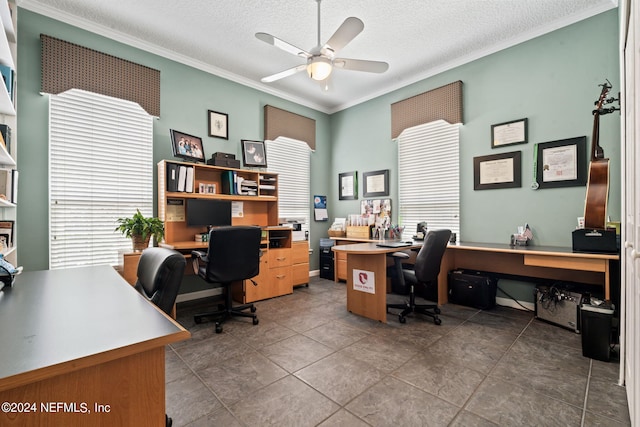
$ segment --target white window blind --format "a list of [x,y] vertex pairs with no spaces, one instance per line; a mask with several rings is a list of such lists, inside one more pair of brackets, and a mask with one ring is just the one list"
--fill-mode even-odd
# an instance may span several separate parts
[[425,221],[429,229],[449,229],[460,237],[459,230],[459,125],[439,120],[404,130],[397,139],[398,149],[399,193],[399,219],[405,227],[403,239],[409,239],[415,234],[417,223]]
[[304,219],[303,230],[308,232],[310,220],[310,170],[311,150],[306,142],[284,137],[279,137],[273,141],[265,141],[268,171],[278,173],[278,209],[280,218],[289,218]]
[[132,216],[138,208],[144,216],[153,216],[153,160],[152,156],[153,130],[152,116],[148,115],[138,104],[88,92],[75,89],[50,97],[49,191],[50,199],[50,269],[102,264],[118,264],[118,250],[131,251],[131,241],[115,230],[117,218]]

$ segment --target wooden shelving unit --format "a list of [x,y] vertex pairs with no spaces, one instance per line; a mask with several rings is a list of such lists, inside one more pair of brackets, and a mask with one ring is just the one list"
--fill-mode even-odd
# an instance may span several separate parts
[[[12,177],[12,172],[17,166],[17,137],[16,132],[17,126],[16,107],[14,103],[17,94],[10,94],[3,81],[0,81],[0,123],[8,125],[11,129],[11,139],[9,147],[0,143],[0,169],[9,172],[2,174],[2,179],[8,180],[2,183],[8,199],[0,199],[0,221],[14,221],[14,227],[12,233],[13,246],[2,248],[1,252],[7,260],[14,265],[18,266],[16,237],[17,215],[17,205],[11,201],[11,195],[9,190],[13,191],[14,187],[7,177]],[[2,27],[0,31],[0,64],[8,67],[14,71],[14,80],[17,75],[16,63],[17,47],[16,17],[17,9],[14,1],[9,2],[0,0],[0,23]],[[13,88],[14,93],[16,85],[14,81]]]
[[[188,257],[191,250],[206,250],[209,244],[195,241],[195,235],[206,232],[206,227],[188,227],[184,218],[178,220],[168,212],[174,203],[185,205],[184,200],[192,198],[227,200],[242,203],[242,216],[233,216],[232,225],[255,225],[263,228],[262,246],[263,254],[261,259],[260,274],[253,279],[259,286],[254,286],[250,280],[233,287],[233,298],[241,302],[252,302],[292,293],[294,284],[308,283],[308,243],[305,247],[307,256],[306,273],[306,282],[300,266],[301,262],[298,255],[294,261],[295,245],[293,241],[291,228],[278,226],[278,175],[273,173],[164,160],[158,163],[158,216],[165,224],[165,240],[162,245],[182,252]],[[170,169],[176,166],[193,167],[193,180],[188,187],[193,188],[193,192],[177,191],[167,191],[167,179]],[[223,194],[223,175],[230,173],[247,180],[257,182],[257,195],[235,194]],[[216,194],[198,192],[202,183],[204,187],[215,186]]]

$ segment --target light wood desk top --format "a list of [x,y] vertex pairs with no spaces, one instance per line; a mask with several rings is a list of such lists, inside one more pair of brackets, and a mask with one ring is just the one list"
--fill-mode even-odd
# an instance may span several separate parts
[[[514,276],[595,284],[603,287],[605,300],[611,298],[610,262],[619,260],[619,254],[607,254],[574,252],[571,248],[547,246],[510,246],[506,244],[476,243],[449,243],[442,261],[441,270],[438,279],[438,304],[447,303],[447,273],[452,270],[462,268]],[[354,240],[347,238],[336,238],[333,240],[341,240],[342,244],[332,246],[332,251],[347,254],[347,306],[349,311],[384,322],[386,321],[385,298],[386,288],[383,280],[386,276],[386,254],[394,252],[421,248],[422,241],[414,241],[410,246],[395,248],[381,247],[377,246],[378,241],[365,240],[361,243],[346,243]],[[353,269],[371,271],[376,279],[375,294],[367,294],[353,290]]]
[[5,390],[97,364],[103,363],[189,338],[190,333],[168,316],[147,301],[110,266],[99,266],[57,270],[25,272],[18,276],[12,288],[5,287],[0,293],[0,361],[0,392]]

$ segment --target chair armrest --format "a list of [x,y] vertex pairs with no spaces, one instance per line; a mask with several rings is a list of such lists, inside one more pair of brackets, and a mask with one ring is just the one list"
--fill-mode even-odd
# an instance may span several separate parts
[[410,258],[410,255],[404,252],[402,252],[398,251],[398,252],[389,253],[386,255],[392,258],[406,259]]
[[193,251],[191,252],[192,260],[192,266],[194,274],[198,275],[200,267],[201,262],[205,264],[208,263],[208,258],[206,253],[202,251]]
[[191,252],[191,256],[198,259],[203,261],[204,262],[208,262],[207,255],[208,254],[202,251],[195,251],[195,250]]

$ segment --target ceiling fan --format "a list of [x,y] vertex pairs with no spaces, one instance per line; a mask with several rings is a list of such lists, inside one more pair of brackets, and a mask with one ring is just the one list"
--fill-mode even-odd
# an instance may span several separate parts
[[385,72],[389,66],[386,62],[343,58],[335,58],[336,53],[343,48],[364,29],[364,24],[360,19],[353,17],[347,18],[326,43],[321,46],[321,36],[320,32],[321,24],[320,8],[321,0],[316,0],[318,8],[318,45],[310,50],[306,51],[267,33],[259,32],[255,34],[258,39],[292,54],[306,59],[307,63],[265,77],[260,80],[265,83],[270,83],[306,70],[310,78],[323,84],[324,90],[328,89],[328,80],[334,68],[341,68],[347,70],[381,73]]

